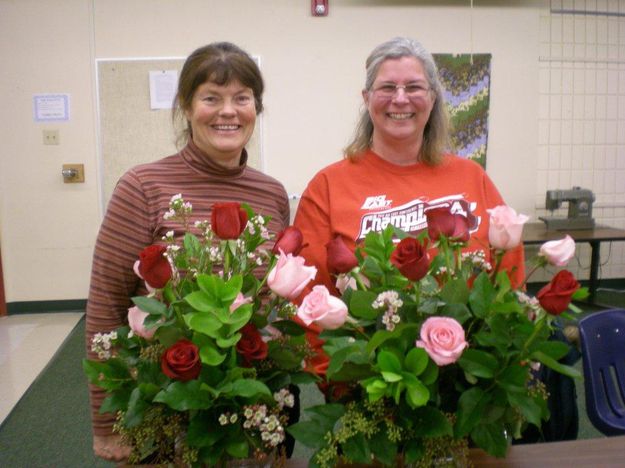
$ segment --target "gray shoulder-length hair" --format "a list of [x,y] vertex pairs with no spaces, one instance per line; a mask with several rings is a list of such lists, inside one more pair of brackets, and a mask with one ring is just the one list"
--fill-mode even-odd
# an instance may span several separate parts
[[[439,163],[443,153],[449,148],[449,120],[445,104],[442,85],[438,76],[438,71],[432,55],[416,40],[404,37],[396,37],[377,46],[368,57],[366,63],[366,77],[365,90],[370,91],[377,76],[380,67],[384,61],[391,59],[398,59],[404,57],[413,57],[419,60],[423,65],[431,91],[434,93],[435,101],[428,121],[424,130],[423,141],[418,160],[431,166]],[[344,151],[346,157],[353,160],[358,155],[370,148],[374,128],[368,109],[364,105],[353,138]]]

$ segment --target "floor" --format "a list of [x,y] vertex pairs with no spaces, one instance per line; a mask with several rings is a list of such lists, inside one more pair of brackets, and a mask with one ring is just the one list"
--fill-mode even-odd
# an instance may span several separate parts
[[53,313],[21,314],[0,317],[0,425],[39,374],[45,367],[67,336],[84,314],[80,312],[57,312]]

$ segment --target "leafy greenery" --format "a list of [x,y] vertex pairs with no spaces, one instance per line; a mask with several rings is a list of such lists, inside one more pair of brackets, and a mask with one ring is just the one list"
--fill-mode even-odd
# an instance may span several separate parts
[[[438,255],[431,261],[428,274],[418,281],[410,281],[401,274],[390,259],[396,245],[393,238],[403,238],[407,235],[389,227],[381,233],[370,233],[356,253],[360,265],[347,274],[356,281],[342,294],[351,316],[340,329],[323,332],[324,350],[330,359],[326,377],[331,389],[343,390],[337,401],[308,409],[309,418],[287,429],[301,442],[317,451],[309,466],[331,467],[339,458],[358,463],[369,463],[372,457],[385,466],[395,466],[397,457],[427,465],[450,447],[465,448],[468,441],[497,457],[504,457],[511,438],[519,436],[527,424],[539,425],[549,417],[545,391],[535,379],[532,367],[544,365],[571,377],[580,377],[578,371],[557,361],[569,351],[567,344],[549,341],[555,318],[545,312],[538,303],[512,287],[507,274],[492,267],[478,254],[462,254],[463,243],[442,237],[437,243]],[[437,365],[427,350],[417,345],[424,321],[433,317],[452,318],[461,325],[468,346],[453,362]],[[397,318],[389,321],[382,320],[388,313]],[[493,252],[493,258],[500,259],[504,252]]]

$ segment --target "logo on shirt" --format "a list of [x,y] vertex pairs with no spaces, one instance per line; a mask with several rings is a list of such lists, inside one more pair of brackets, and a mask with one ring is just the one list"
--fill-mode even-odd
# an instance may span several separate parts
[[362,209],[368,209],[366,210],[385,208],[391,205],[392,200],[386,200],[386,195],[379,195],[377,196],[367,197],[361,208]]
[[[481,221],[479,216],[472,215],[478,205],[474,202],[467,202],[462,195],[456,194],[429,201],[423,198],[413,200],[403,205],[386,210],[366,214],[362,216],[357,240],[363,239],[369,232],[378,232],[384,230],[389,224],[409,233],[415,233],[427,227],[426,213],[429,209],[447,207],[455,214],[461,214],[468,218],[470,232],[475,232],[479,227]],[[363,206],[363,210],[368,203],[374,204],[373,208],[380,208],[379,203],[384,203],[384,207],[388,206],[393,201],[386,201],[385,195],[374,197],[367,197]]]

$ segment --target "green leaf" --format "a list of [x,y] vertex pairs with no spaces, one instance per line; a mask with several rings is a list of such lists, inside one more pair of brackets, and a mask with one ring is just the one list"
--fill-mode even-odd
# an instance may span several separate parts
[[527,421],[540,428],[541,422],[541,409],[530,396],[525,393],[508,392],[507,395],[510,405],[519,409]]
[[126,411],[128,407],[128,403],[131,395],[131,390],[121,389],[110,395],[104,399],[100,407],[99,412],[101,414],[110,413],[114,415],[119,411]]
[[577,378],[582,379],[582,374],[578,370],[573,367],[562,364],[540,351],[536,351],[530,356],[534,359],[539,361],[554,370],[564,375],[568,376],[572,378]]
[[439,368],[433,361],[428,359],[428,363],[426,368],[424,372],[419,376],[421,381],[426,385],[430,385],[434,383],[438,377],[439,373]]
[[582,287],[578,289],[572,294],[571,299],[577,301],[586,299],[589,295],[589,291],[587,287]]
[[240,396],[246,398],[250,398],[259,395],[265,395],[271,397],[272,395],[270,390],[265,384],[260,381],[252,379],[240,379],[233,382],[232,385],[231,396]]
[[237,344],[241,338],[242,337],[241,333],[235,333],[235,334],[229,337],[225,338],[218,338],[217,337],[216,342],[219,347],[224,349],[231,348]]
[[484,351],[473,349],[465,349],[458,362],[461,368],[467,372],[477,377],[488,378],[493,378],[499,367],[498,360],[491,354]]
[[412,429],[416,437],[427,437],[431,438],[436,437],[449,436],[453,435],[453,428],[451,423],[442,411],[432,406],[422,406],[409,415],[405,416],[413,424]]
[[499,386],[507,391],[520,392],[525,391],[529,370],[528,366],[521,366],[519,363],[508,367],[502,371],[497,380]]
[[483,318],[487,316],[490,309],[490,305],[496,295],[496,291],[490,281],[488,274],[485,272],[481,272],[474,281],[469,297],[469,305],[474,315],[479,318]]
[[281,332],[285,335],[292,336],[301,336],[305,334],[305,329],[301,326],[295,322],[291,320],[278,320],[271,323],[272,326]]
[[381,371],[393,372],[397,373],[401,373],[402,369],[401,363],[398,357],[394,353],[387,351],[383,350],[378,353],[377,360],[377,364]]
[[249,454],[249,448],[248,443],[244,436],[242,435],[233,439],[229,437],[229,440],[226,444],[226,452],[230,455],[236,458],[247,458]]
[[569,345],[563,342],[559,341],[545,341],[541,343],[537,346],[537,350],[542,352],[554,359],[558,360],[562,358],[567,355],[570,349],[571,349]]
[[82,364],[89,381],[103,389],[110,391],[120,388],[127,382],[131,380],[130,372],[126,363],[122,360],[118,358],[112,358],[105,361],[95,361],[83,359]]
[[404,364],[405,368],[411,372],[416,376],[420,376],[427,367],[429,361],[427,353],[424,349],[415,347],[409,351],[406,357]]
[[203,364],[216,367],[217,366],[224,362],[227,356],[227,353],[222,354],[218,350],[213,343],[207,343],[200,348],[200,358]]
[[183,241],[184,249],[186,250],[187,256],[196,257],[201,248],[201,244],[196,236],[192,234],[187,232],[184,236]]
[[458,437],[463,437],[470,433],[473,428],[479,423],[481,416],[490,400],[490,396],[478,387],[473,387],[463,392],[458,403],[457,420],[454,433]]
[[[396,462],[396,457],[398,450],[397,444],[390,441],[389,439],[387,430],[379,430],[374,434],[372,435],[370,440],[369,445],[377,460],[388,466],[394,466]],[[369,461],[366,463],[370,463],[370,459]]]
[[196,313],[194,314],[188,314],[191,316],[186,316],[189,327],[193,330],[211,337],[216,338],[220,336],[218,332],[224,325],[218,320],[214,314],[210,313]]
[[125,425],[130,428],[135,427],[142,422],[146,410],[150,405],[150,403],[144,400],[139,388],[135,388],[131,393],[128,403],[128,407],[123,420]]
[[441,315],[452,318],[459,322],[461,324],[463,324],[472,317],[469,309],[466,304],[458,303],[452,303],[450,304],[446,304],[442,307],[441,311]]
[[370,291],[353,291],[351,295],[349,306],[350,314],[355,317],[370,320],[376,319],[380,312],[372,307],[372,303],[376,300],[377,295]]
[[393,331],[381,330],[375,332],[369,341],[366,346],[366,352],[371,353],[385,342],[390,339],[397,338],[405,334],[413,332],[414,330],[418,330],[419,328],[418,324],[414,323],[400,323]]
[[183,298],[191,307],[197,311],[202,312],[212,312],[219,308],[220,306],[219,302],[209,295],[203,291],[194,291]]
[[449,304],[465,304],[468,302],[469,294],[469,289],[465,280],[459,279],[452,279],[446,283],[443,287],[441,291],[441,297],[443,301]]
[[471,431],[471,439],[481,448],[491,455],[496,457],[503,458],[507,454],[508,442],[505,435],[505,430],[501,424],[480,424]]
[[224,436],[226,432],[216,431],[212,431],[206,430],[207,427],[211,427],[214,423],[214,421],[207,412],[198,412],[190,420],[186,436],[186,440],[188,444],[194,447],[205,447],[214,445],[220,441]]
[[402,380],[402,376],[398,374],[391,372],[386,372],[382,371],[381,373],[385,381],[390,383],[395,382]]
[[341,444],[345,456],[350,462],[357,463],[367,463],[371,462],[370,451],[369,444],[362,433],[358,432]]
[[315,449],[319,449],[325,446],[325,435],[332,432],[336,423],[343,415],[346,409],[340,404],[324,404],[311,407],[304,410],[305,414],[311,419],[307,421],[301,421],[288,427],[287,432],[291,433],[296,440],[306,446]]
[[145,296],[136,296],[131,298],[133,302],[138,308],[147,313],[160,316],[165,316],[167,312],[167,306],[163,303],[154,298]]
[[413,408],[417,408],[425,405],[428,401],[430,397],[430,393],[423,383],[416,378],[411,379],[407,378],[404,382],[406,386],[406,399],[409,405]]
[[212,406],[212,401],[210,393],[207,389],[202,388],[202,383],[196,380],[192,380],[187,382],[176,381],[172,383],[164,390],[158,393],[154,399],[155,402],[163,403],[175,410],[180,411],[185,411],[195,409],[206,409]]

